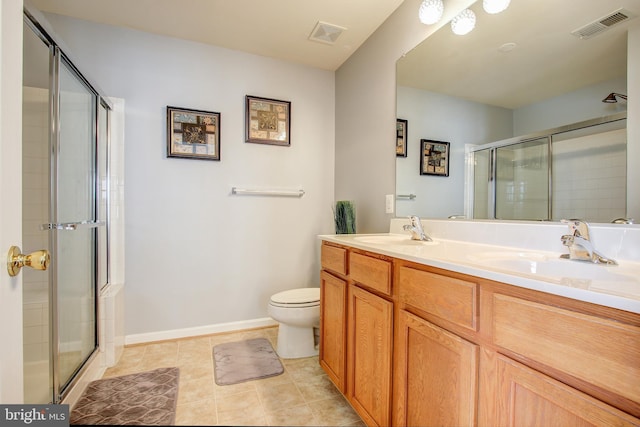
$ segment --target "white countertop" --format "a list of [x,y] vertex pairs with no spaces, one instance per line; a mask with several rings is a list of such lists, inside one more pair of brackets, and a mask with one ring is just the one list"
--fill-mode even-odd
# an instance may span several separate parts
[[411,241],[407,234],[390,233],[367,234],[320,235],[319,239],[426,265],[548,293],[640,314],[640,262],[619,260],[617,267],[572,260],[560,259],[561,252],[525,249],[516,247],[492,245],[456,240],[437,238],[432,243]]

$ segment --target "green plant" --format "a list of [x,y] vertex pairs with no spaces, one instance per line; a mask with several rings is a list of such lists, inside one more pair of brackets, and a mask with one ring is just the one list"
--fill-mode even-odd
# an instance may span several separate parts
[[352,201],[337,201],[334,209],[335,231],[336,234],[356,234],[355,215],[355,207]]

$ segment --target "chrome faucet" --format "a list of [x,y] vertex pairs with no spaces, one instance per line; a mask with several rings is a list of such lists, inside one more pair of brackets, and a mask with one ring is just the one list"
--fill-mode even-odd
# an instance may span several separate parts
[[605,257],[595,250],[589,236],[589,227],[588,223],[578,219],[563,220],[561,222],[568,225],[571,234],[561,236],[562,244],[569,249],[569,254],[564,254],[559,257],[566,259],[586,261],[598,264],[617,265],[616,261]]
[[403,230],[411,232],[411,240],[428,241],[433,241],[424,231],[421,222],[420,218],[417,216],[409,216],[410,224],[403,225]]
[[632,218],[618,218],[611,221],[614,224],[634,224],[634,219]]

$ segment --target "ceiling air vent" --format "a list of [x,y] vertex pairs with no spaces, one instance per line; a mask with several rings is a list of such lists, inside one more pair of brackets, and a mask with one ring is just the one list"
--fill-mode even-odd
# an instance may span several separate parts
[[310,40],[326,44],[334,44],[338,38],[346,28],[331,24],[319,21],[309,36],[309,40]]
[[597,20],[571,32],[571,34],[582,39],[587,39],[595,36],[603,32],[620,23],[625,22],[630,19],[635,17],[636,15],[625,9],[621,8]]

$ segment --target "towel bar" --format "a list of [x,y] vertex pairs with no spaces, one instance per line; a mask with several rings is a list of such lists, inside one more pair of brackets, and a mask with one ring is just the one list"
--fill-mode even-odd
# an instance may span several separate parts
[[232,187],[231,193],[235,195],[256,195],[269,196],[292,197],[302,197],[305,193],[305,191],[301,189],[297,190],[287,190],[265,189],[248,189],[244,188]]
[[416,198],[417,196],[414,194],[398,194],[396,198],[399,199],[408,199],[412,200]]

